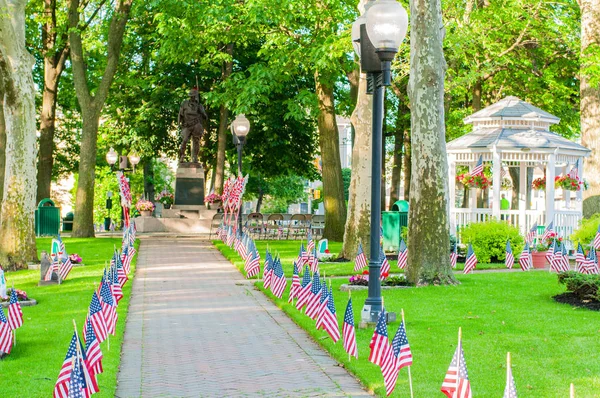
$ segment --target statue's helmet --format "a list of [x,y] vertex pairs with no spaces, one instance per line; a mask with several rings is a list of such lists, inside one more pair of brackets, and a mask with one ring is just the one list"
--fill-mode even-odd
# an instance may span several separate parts
[[194,88],[189,91],[189,97],[192,99],[196,99],[194,100],[199,101],[199,94],[198,89]]

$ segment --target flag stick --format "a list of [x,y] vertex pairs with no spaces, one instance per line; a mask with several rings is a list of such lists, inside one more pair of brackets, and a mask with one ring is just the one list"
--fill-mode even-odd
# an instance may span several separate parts
[[510,352],[507,352],[507,374],[506,378],[507,380],[506,385],[508,386],[510,382],[511,363],[511,357]]
[[[414,398],[413,391],[412,379],[411,372],[411,367],[409,364],[407,367],[408,373],[409,383],[411,398]],[[406,324],[404,315],[404,311],[405,310],[401,309],[401,315],[402,323],[406,333]]]
[[570,385],[570,398],[575,398],[575,392],[574,385],[572,382]]
[[[16,346],[16,341],[17,343],[16,336],[16,329],[14,329],[13,332],[13,345]],[[12,290],[11,295],[17,293],[14,293],[14,281],[12,284]],[[10,309],[10,305],[9,303],[9,307]]]
[[[349,302],[351,299],[351,291],[349,288],[348,292]],[[351,362],[351,356],[349,352],[348,353],[348,361]]]
[[456,388],[458,388],[459,381],[460,363],[462,349],[461,345],[462,333],[462,329],[463,328],[459,327],[458,336],[458,345],[457,350],[460,349],[460,351],[457,351],[457,371]]

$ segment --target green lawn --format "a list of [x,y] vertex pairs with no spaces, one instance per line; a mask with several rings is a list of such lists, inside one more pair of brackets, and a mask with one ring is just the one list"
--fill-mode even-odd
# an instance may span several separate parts
[[[41,287],[37,286],[40,274],[39,270],[11,272],[6,274],[8,285],[26,291],[28,295],[38,301],[38,305],[31,307],[23,307],[24,323],[17,331],[17,342],[10,355],[0,362],[0,372],[1,378],[0,397],[50,397],[66,354],[73,331],[73,319],[77,322],[78,334],[82,329],[94,288],[100,280],[105,262],[110,261],[115,244],[119,248],[121,244],[120,239],[77,239],[63,238],[68,254],[77,253],[82,257],[85,267],[74,267],[64,284]],[[120,353],[131,288],[131,280],[123,288],[124,295],[119,304],[118,310],[119,318],[116,336],[110,336],[110,351],[106,341],[102,344],[104,372],[97,377],[101,392],[93,397],[114,397],[116,386],[116,378],[120,361]],[[50,252],[50,238],[37,239],[38,252],[45,250]],[[132,272],[135,267],[132,263]]]
[[[261,267],[267,247],[273,253],[277,253],[281,256],[285,274],[290,276],[293,271],[293,261],[297,258],[301,242],[300,240],[293,241],[255,241],[257,247],[261,255]],[[350,262],[335,262],[320,263],[319,268],[321,273],[325,272],[326,276],[347,276],[355,274],[354,269],[354,259]],[[231,249],[220,240],[214,240],[213,243],[225,256],[230,261],[243,273],[244,262],[235,251]],[[497,269],[505,269],[504,263],[491,263],[489,264],[478,264],[476,270]],[[329,249],[332,254],[337,256],[342,247],[342,242],[329,242]],[[390,260],[391,274],[401,274],[403,271],[397,268],[397,260]],[[457,271],[462,271],[464,267],[464,263],[457,263]]]
[[[520,397],[567,397],[571,381],[576,385],[577,397],[598,397],[600,389],[600,313],[555,303],[551,297],[565,290],[558,284],[556,275],[543,272],[499,273],[458,275],[461,285],[453,287],[429,287],[383,291],[387,309],[399,313],[403,307],[407,318],[407,333],[414,357],[412,371],[415,397],[430,397],[443,396],[439,389],[456,347],[458,326],[463,328],[463,345],[474,397],[502,396],[505,383],[505,360],[507,351],[512,352],[513,372]],[[378,367],[368,362],[369,344],[373,329],[356,331],[360,358],[349,362],[341,341],[334,345],[325,332],[315,330],[314,322],[287,303],[289,284],[283,300],[276,299],[269,292],[265,293],[335,358],[350,370],[370,389],[380,396],[385,395],[381,373]],[[348,294],[338,290],[344,279],[332,279],[338,319],[342,321]],[[403,368],[393,397],[409,397],[407,370]],[[355,321],[359,319],[367,291],[353,293]],[[397,329],[399,321],[389,325],[390,340]]]

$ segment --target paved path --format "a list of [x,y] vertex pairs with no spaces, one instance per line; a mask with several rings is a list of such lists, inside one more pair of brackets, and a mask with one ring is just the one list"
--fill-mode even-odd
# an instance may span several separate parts
[[208,242],[199,240],[150,238],[142,240],[125,333],[120,373],[118,378],[116,397],[236,397],[262,396],[271,397],[317,397],[364,396],[368,395],[354,378],[341,368],[280,310],[244,280],[240,273]]

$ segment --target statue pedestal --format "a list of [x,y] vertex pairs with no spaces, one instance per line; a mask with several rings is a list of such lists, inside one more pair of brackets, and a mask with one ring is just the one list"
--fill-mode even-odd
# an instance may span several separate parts
[[174,205],[204,205],[204,171],[202,166],[198,163],[180,163],[176,173],[175,194]]

